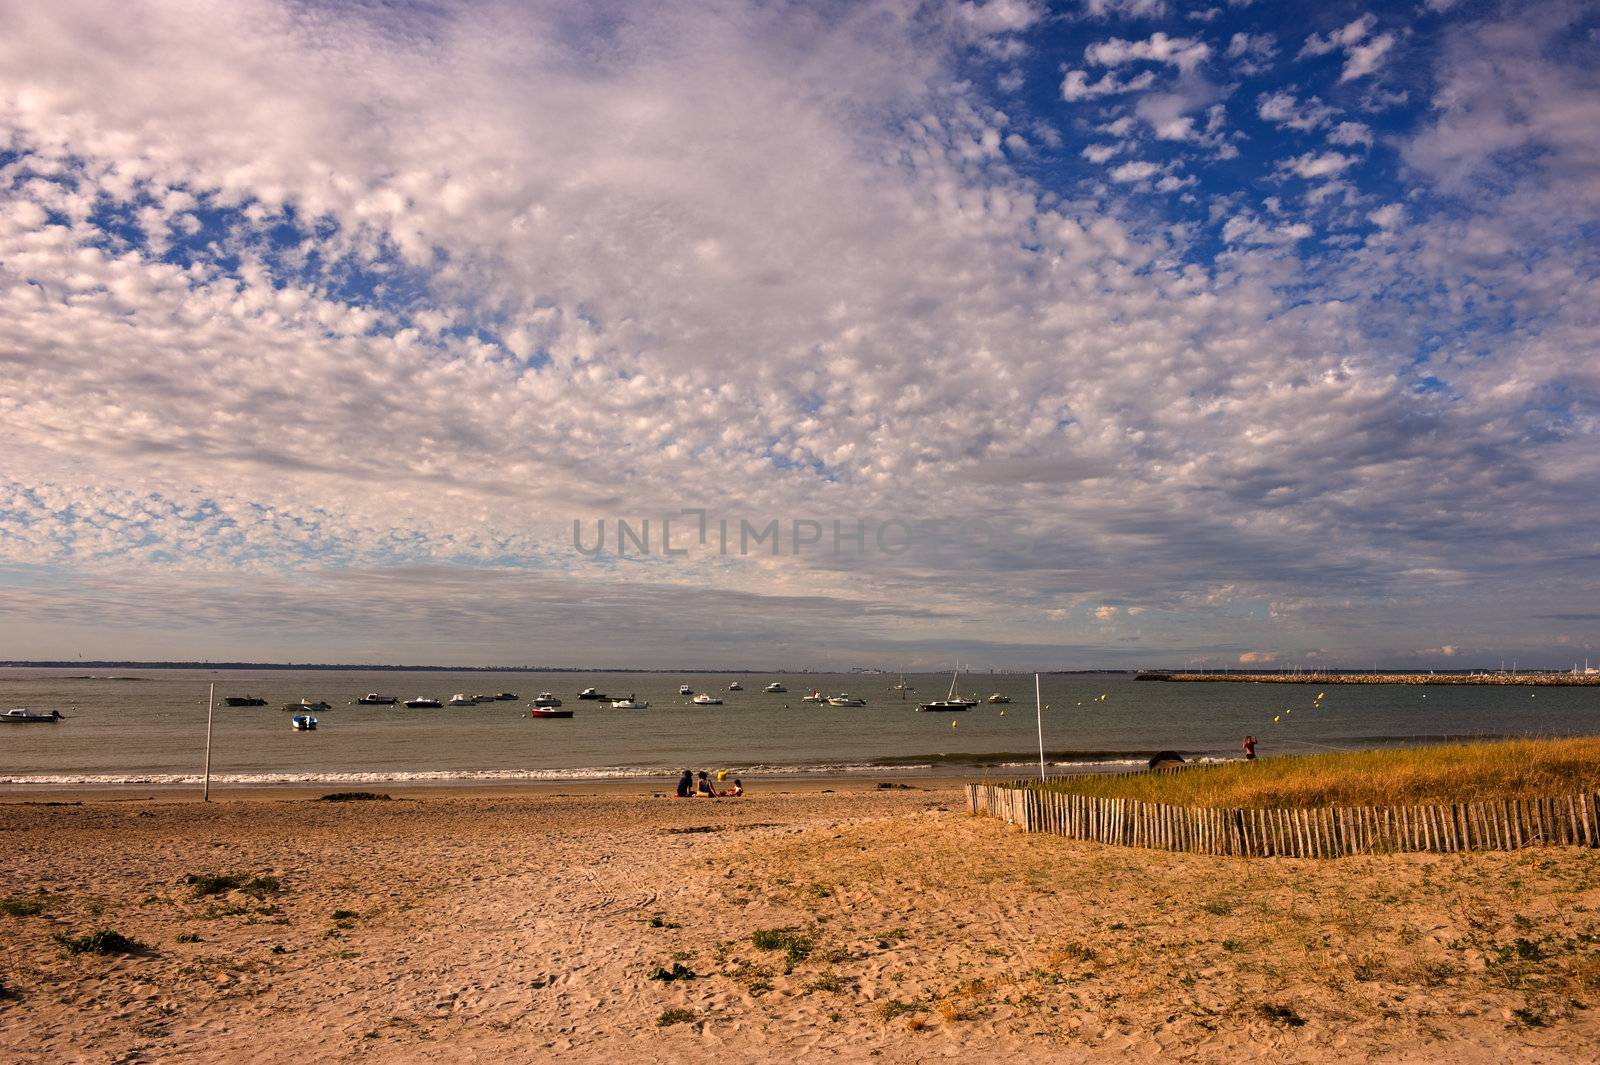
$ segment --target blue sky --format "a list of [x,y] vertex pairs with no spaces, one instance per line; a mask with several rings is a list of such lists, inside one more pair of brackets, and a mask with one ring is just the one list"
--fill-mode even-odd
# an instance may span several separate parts
[[[1192,4],[1158,0],[711,4],[154,4],[144,14],[89,1],[0,8],[0,416],[0,656],[937,667],[953,658],[1010,667],[1372,663],[1445,666],[1600,659],[1596,612],[1600,146],[1600,9],[1594,3]],[[697,521],[782,530],[779,554],[726,552],[696,538],[684,554],[574,550],[573,523]],[[868,522],[870,550],[830,550],[829,529]]]

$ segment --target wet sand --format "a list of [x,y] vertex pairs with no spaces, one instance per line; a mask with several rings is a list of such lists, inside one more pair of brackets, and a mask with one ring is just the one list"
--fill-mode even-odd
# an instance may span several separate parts
[[[24,1062],[351,1062],[773,1060],[908,1062],[988,1054],[1006,1060],[1593,1062],[1600,1030],[1600,853],[1574,850],[1297,861],[1228,859],[1134,851],[1018,833],[992,820],[969,818],[950,782],[880,791],[872,780],[759,783],[743,801],[652,798],[659,785],[391,789],[393,802],[324,803],[273,788],[204,805],[174,793],[0,796],[0,893],[18,914],[0,914],[0,1060]],[[111,928],[149,947],[138,955],[69,954],[54,937]],[[201,896],[187,877],[221,872],[277,881]]]

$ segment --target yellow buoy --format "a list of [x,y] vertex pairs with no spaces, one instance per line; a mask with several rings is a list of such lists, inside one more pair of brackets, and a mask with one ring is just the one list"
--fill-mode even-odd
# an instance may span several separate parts
[[958,723],[952,719],[951,725],[952,729],[958,728]]
[[1000,712],[1000,716],[1005,716],[1005,711],[1003,708]]
[[1275,723],[1281,720],[1281,715],[1274,715],[1276,716],[1272,719]]
[[1319,692],[1316,697],[1319,701],[1325,697],[1325,692]]

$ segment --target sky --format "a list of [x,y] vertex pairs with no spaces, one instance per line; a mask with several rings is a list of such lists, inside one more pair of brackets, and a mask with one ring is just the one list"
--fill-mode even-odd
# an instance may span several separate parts
[[1600,3],[1419,0],[1403,3],[1121,0],[330,3],[0,2],[0,657],[792,668],[1372,667],[1568,666],[1600,653]]

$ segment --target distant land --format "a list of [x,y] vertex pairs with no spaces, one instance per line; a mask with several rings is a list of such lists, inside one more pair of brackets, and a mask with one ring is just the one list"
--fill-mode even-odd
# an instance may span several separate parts
[[1182,672],[1140,671],[1135,678],[1142,681],[1190,682],[1243,682],[1327,685],[1360,684],[1534,686],[1600,686],[1600,673],[1547,670],[1521,670],[1516,672],[1490,671],[1370,671],[1348,672],[1335,671],[1299,672],[1244,671],[1218,672]]
[[[682,667],[643,668],[586,666],[506,665],[482,666],[385,664],[370,663],[317,663],[77,660],[0,660],[0,668],[141,669],[206,670],[281,670],[314,671],[513,673],[588,673],[786,675],[823,675],[856,674],[895,676],[899,671],[855,667],[839,670]],[[1044,675],[1086,675],[1131,674],[1137,671],[1127,669],[1044,670]],[[1022,675],[1032,670],[999,671],[1001,675]],[[964,671],[968,675],[986,675],[995,671]],[[939,673],[943,670],[930,670],[923,673]]]

